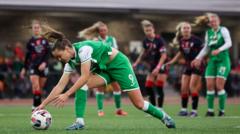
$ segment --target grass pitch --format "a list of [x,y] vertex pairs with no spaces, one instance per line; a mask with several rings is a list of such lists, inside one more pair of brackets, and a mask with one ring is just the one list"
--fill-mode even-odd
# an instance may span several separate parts
[[206,105],[199,105],[199,117],[195,118],[185,117],[180,117],[176,116],[180,108],[180,105],[165,105],[164,109],[167,113],[173,117],[176,123],[177,129],[168,129],[158,120],[152,117],[148,117],[145,113],[137,110],[131,105],[124,105],[123,108],[130,114],[125,117],[119,117],[115,116],[114,111],[114,105],[108,105],[104,107],[105,115],[104,117],[97,117],[96,106],[91,104],[87,106],[87,110],[85,120],[86,126],[84,130],[70,131],[65,131],[64,128],[69,125],[74,121],[74,108],[72,105],[66,106],[62,109],[58,109],[51,106],[47,107],[47,110],[52,114],[53,120],[52,126],[47,130],[35,130],[31,127],[30,122],[30,118],[31,114],[30,110],[31,106],[0,106],[0,134],[68,134],[72,133],[91,134],[159,134],[225,134],[240,134],[240,106],[232,104],[227,106],[226,112],[227,116],[225,117],[218,117],[208,118],[204,117],[206,110]]

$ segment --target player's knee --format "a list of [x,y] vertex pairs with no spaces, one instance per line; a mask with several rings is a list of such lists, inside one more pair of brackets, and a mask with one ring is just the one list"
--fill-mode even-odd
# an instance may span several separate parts
[[223,89],[224,89],[224,85],[222,84],[216,84],[216,89],[219,91]]
[[189,92],[189,90],[187,89],[182,89],[181,92],[181,94],[188,94]]
[[32,84],[32,89],[35,90],[40,90],[40,88],[39,84],[35,83]]
[[144,102],[142,101],[136,101],[138,102],[134,102],[134,106],[138,109],[143,109],[144,105]]
[[214,89],[214,87],[213,83],[207,82],[207,89],[210,90]]
[[147,80],[145,84],[145,87],[152,88],[154,86],[154,82],[149,80]]

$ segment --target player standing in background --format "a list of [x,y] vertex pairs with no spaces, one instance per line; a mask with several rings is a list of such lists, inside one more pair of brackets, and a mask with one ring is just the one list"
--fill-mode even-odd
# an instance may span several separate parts
[[[175,124],[172,118],[163,111],[154,106],[150,103],[144,100],[141,94],[139,87],[138,82],[131,66],[130,62],[127,57],[116,49],[111,47],[103,42],[99,41],[91,41],[89,40],[72,44],[61,32],[51,31],[45,34],[48,39],[53,41],[52,53],[55,58],[62,61],[66,63],[62,76],[58,83],[53,89],[49,95],[42,103],[37,109],[42,109],[51,102],[55,103],[55,106],[62,107],[69,97],[71,95],[81,88],[90,89],[102,86],[109,83],[113,81],[117,81],[123,91],[126,91],[131,101],[135,107],[147,113],[160,120],[169,128],[175,128]],[[81,64],[80,68],[75,68],[81,70],[81,75],[74,85],[68,90],[64,93],[62,93],[70,78],[70,74],[74,69],[76,64]],[[72,125],[77,127],[77,122]]]
[[167,56],[164,39],[159,35],[155,34],[155,30],[153,24],[149,21],[144,19],[141,23],[146,37],[143,41],[143,47],[142,51],[137,59],[133,65],[134,69],[137,66],[142,59],[146,60],[146,61],[150,66],[150,72],[147,76],[145,86],[145,88],[149,97],[149,101],[154,105],[156,105],[156,102],[154,90],[153,91],[154,86],[156,86],[158,94],[158,107],[161,108],[163,107],[164,97],[164,95],[163,88],[167,78],[167,70],[165,69],[161,69],[162,65],[166,62],[167,58]]
[[[102,22],[98,21],[100,22],[97,22],[92,26],[83,30],[83,31],[79,33],[79,37],[81,38],[90,39],[98,41],[101,41],[109,45],[114,48],[118,49],[117,41],[116,41],[115,37],[108,35],[108,28],[106,24]],[[113,92],[116,109],[116,115],[122,116],[126,116],[127,114],[127,112],[123,111],[121,108],[121,89],[118,83],[116,82],[112,82],[111,85],[113,89]],[[104,116],[103,105],[104,95],[104,91],[106,88],[106,86],[98,88],[97,87],[96,97],[98,109],[98,116],[100,117]]]
[[218,116],[224,116],[225,114],[225,104],[227,96],[224,88],[226,81],[231,69],[231,65],[229,53],[229,49],[232,45],[232,43],[229,31],[226,27],[220,25],[220,19],[218,15],[213,13],[207,13],[203,16],[197,17],[196,21],[196,25],[205,24],[203,25],[208,25],[210,28],[206,30],[205,41],[205,45],[204,47],[192,63],[192,66],[200,67],[202,61],[204,57],[208,54],[209,54],[209,60],[206,68],[205,75],[207,86],[207,95],[208,109],[206,115],[207,116],[214,116],[214,103],[215,89],[217,90],[219,101],[219,112]]
[[[191,63],[195,58],[201,50],[203,46],[202,41],[197,37],[191,34],[192,29],[190,23],[188,22],[182,22],[177,25],[176,30],[176,35],[172,42],[173,47],[176,47],[180,49],[172,60],[165,64],[166,66],[169,65],[174,64],[179,58],[183,57],[185,60],[184,71],[181,78],[181,106],[182,106],[181,110],[178,115],[181,116],[186,116],[195,117],[198,115],[197,112],[199,96],[199,91],[201,88],[202,83],[201,80],[201,76],[203,72],[203,67],[199,68],[191,67]],[[187,108],[189,96],[189,93],[191,93],[192,101],[192,110],[190,114],[187,112]]]
[[23,78],[27,70],[29,71],[31,83],[32,85],[33,98],[33,102],[32,111],[33,109],[41,104],[42,90],[44,86],[47,79],[48,69],[48,60],[50,51],[49,50],[49,46],[48,42],[42,35],[42,29],[40,21],[36,20],[34,20],[33,19],[31,29],[32,27],[32,34],[33,34],[31,38],[28,42],[26,48],[26,54],[25,58],[24,67],[21,72],[21,77]]

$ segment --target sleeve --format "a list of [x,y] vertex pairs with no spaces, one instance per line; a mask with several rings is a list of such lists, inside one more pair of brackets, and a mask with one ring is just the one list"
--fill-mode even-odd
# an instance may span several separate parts
[[118,45],[116,40],[114,36],[113,39],[113,48],[114,48],[118,49]]
[[207,44],[208,40],[208,36],[206,32],[205,36],[205,40],[204,47],[202,48],[200,52],[195,59],[201,59],[208,54],[209,50],[209,48]]
[[31,56],[31,44],[30,46],[31,42],[32,41],[28,41],[26,49],[26,53],[24,63],[24,68],[27,69],[28,69],[28,66],[29,60]]
[[145,49],[147,49],[146,40],[144,39],[142,43],[142,47]]
[[159,40],[160,40],[160,46],[161,44],[160,50],[159,48],[160,53],[165,53],[167,51],[166,48],[166,42],[165,41],[161,36]]
[[89,46],[83,46],[83,47],[79,49],[78,54],[78,55],[80,58],[81,64],[82,64],[90,60],[91,60],[92,56],[91,57],[93,50],[93,48]]
[[72,68],[69,63],[66,63],[64,67],[64,73],[72,73],[75,69]]
[[204,45],[201,39],[197,37],[196,38],[196,43],[195,41],[197,50],[201,50],[204,46]]
[[232,43],[229,31],[226,27],[223,27],[221,30],[221,32],[225,42],[224,45],[219,48],[220,52],[228,49],[232,46]]

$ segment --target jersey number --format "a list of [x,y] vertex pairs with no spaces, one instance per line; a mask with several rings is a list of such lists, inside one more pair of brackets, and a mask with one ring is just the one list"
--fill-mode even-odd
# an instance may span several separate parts
[[222,66],[221,68],[220,66],[219,72],[222,74],[224,74],[226,70],[226,67]]
[[128,77],[129,78],[131,82],[131,86],[133,86],[135,84],[133,75],[131,74],[129,74]]

